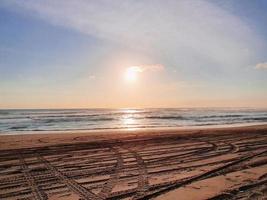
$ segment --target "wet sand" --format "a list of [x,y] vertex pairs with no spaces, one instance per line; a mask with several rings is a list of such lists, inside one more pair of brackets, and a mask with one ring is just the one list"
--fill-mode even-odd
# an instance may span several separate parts
[[257,126],[230,128],[167,130],[128,131],[112,131],[83,133],[39,134],[12,135],[0,136],[0,199],[51,199],[55,200],[88,199],[98,200],[103,199],[182,199],[186,200],[193,199],[262,199],[267,198],[267,125]]

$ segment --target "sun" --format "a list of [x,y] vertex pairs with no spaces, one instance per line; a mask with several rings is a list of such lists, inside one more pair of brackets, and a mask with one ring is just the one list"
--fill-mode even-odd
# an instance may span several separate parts
[[143,71],[142,70],[140,67],[136,66],[132,66],[130,67],[129,67],[126,69],[124,77],[126,81],[133,82],[131,81],[136,81],[138,77],[138,74]]

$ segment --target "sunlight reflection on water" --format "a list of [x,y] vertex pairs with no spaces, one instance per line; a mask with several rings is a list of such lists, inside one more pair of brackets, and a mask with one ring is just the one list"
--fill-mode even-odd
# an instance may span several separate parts
[[138,129],[136,127],[137,124],[136,115],[138,112],[138,110],[132,109],[127,109],[123,111],[124,114],[122,115],[121,120],[122,123],[124,127],[130,130],[134,130]]

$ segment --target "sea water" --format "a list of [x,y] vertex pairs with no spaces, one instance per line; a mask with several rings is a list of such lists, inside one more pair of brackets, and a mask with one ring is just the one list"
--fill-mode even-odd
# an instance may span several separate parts
[[267,109],[238,108],[157,108],[152,109],[31,109],[9,110],[0,110],[0,134],[17,133],[18,134],[29,131],[34,131],[37,133],[43,131],[67,131],[90,130],[121,129],[163,128],[170,127],[190,127],[228,125],[256,124],[267,123]]

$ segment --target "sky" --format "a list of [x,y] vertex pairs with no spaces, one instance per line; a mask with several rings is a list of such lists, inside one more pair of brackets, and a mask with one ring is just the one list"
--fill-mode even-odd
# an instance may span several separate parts
[[165,0],[117,0],[113,1],[102,0],[0,0],[0,108],[124,108],[169,107],[267,107],[267,1],[263,0]]

